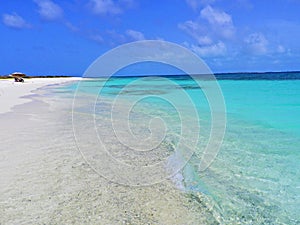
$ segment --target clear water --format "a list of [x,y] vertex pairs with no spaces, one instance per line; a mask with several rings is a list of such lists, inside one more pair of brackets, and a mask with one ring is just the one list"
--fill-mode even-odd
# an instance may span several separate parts
[[[221,216],[224,224],[300,224],[300,103],[300,79],[273,79],[271,74],[267,79],[259,79],[258,75],[252,76],[256,79],[243,80],[236,75],[227,75],[226,79],[218,81],[222,89],[226,104],[227,112],[227,127],[225,137],[219,153],[212,165],[206,171],[199,173],[198,167],[202,152],[209,136],[210,124],[210,117],[209,106],[202,91],[206,88],[205,83],[200,89],[193,80],[186,76],[176,77],[169,78],[183,89],[193,101],[199,115],[201,131],[197,148],[193,157],[182,171],[183,178],[182,183],[186,191],[203,193],[213,202],[214,208]],[[174,142],[180,133],[180,117],[173,105],[163,99],[172,96],[183,109],[189,107],[182,97],[182,90],[166,84],[154,77],[147,81],[126,88],[132,82],[140,78],[134,77],[124,77],[122,78],[112,78],[105,84],[101,79],[82,81],[80,91],[88,96],[97,95],[109,99],[113,99],[117,96],[128,102],[137,96],[149,96],[136,104],[132,110],[147,120],[151,117],[160,117],[165,121],[169,134],[167,141]],[[77,89],[77,83],[56,90],[63,93]],[[146,122],[136,132],[140,135],[147,135]],[[96,112],[105,115],[100,106],[95,106]],[[193,124],[193,118],[189,117],[187,109],[184,116]],[[99,87],[103,88],[99,94]],[[135,121],[134,115],[131,122]],[[125,86],[126,90],[121,92]]]

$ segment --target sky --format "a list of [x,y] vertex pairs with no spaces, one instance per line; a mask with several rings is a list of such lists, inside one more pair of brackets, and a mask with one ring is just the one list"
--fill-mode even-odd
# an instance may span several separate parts
[[134,41],[145,40],[161,40],[173,42],[187,48],[201,57],[214,73],[229,72],[300,71],[300,0],[156,0],[0,0],[0,75],[6,75],[18,70],[30,75],[66,75],[81,76],[92,62],[107,51],[122,44]]

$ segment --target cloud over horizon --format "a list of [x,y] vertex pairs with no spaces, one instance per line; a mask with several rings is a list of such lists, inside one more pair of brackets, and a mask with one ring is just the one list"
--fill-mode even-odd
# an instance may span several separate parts
[[[276,54],[288,54],[287,48],[280,42],[282,41],[273,40],[269,34],[267,38],[264,30],[249,29],[243,30],[239,27],[239,28],[234,25],[233,18],[231,14],[222,10],[221,8],[217,8],[211,5],[205,5],[203,1],[193,0],[185,0],[190,7],[197,4],[198,15],[197,17],[178,24],[178,28],[187,35],[192,38],[192,42],[184,41],[184,45],[200,56],[206,58],[212,58],[221,56],[225,56],[236,59],[241,56],[245,55],[253,57],[257,57],[265,55]],[[207,4],[210,1],[206,1]]]
[[225,38],[230,38],[234,36],[235,31],[235,27],[234,27],[231,15],[223,11],[215,9],[210,6],[206,6],[205,8],[201,10],[200,14],[203,19],[207,20],[214,32],[219,34]]
[[256,55],[262,55],[267,53],[268,51],[268,46],[269,42],[268,41],[262,33],[252,33],[244,39],[245,44],[246,42],[246,47],[249,52]]
[[227,48],[225,44],[221,41],[218,42],[210,45],[201,46],[197,45],[191,45],[186,47],[188,47],[194,52],[200,56],[203,57],[211,57],[222,56],[226,54],[227,50]]
[[235,34],[235,28],[232,19],[231,15],[219,9],[216,9],[209,5],[208,5],[200,10],[199,15],[195,20],[189,20],[178,24],[178,28],[183,31],[191,37],[197,42],[187,44],[191,50],[203,57],[216,56],[220,56],[225,54],[227,50],[226,42],[225,44],[224,40],[233,38]]

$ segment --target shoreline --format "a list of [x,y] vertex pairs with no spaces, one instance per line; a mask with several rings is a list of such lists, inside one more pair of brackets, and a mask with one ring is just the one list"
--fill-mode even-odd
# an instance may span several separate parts
[[[94,172],[82,157],[74,142],[70,111],[71,103],[70,99],[60,98],[50,95],[37,95],[27,104],[23,104],[12,109],[12,113],[0,116],[3,128],[1,134],[3,141],[0,152],[1,170],[1,175],[4,179],[0,189],[0,202],[4,203],[0,208],[0,224],[13,223],[26,223],[33,220],[37,223],[54,224],[80,224],[84,223],[129,224],[173,224],[177,223],[184,224],[187,220],[191,223],[211,224],[216,223],[216,219],[212,213],[203,203],[201,195],[195,196],[181,191],[169,180],[150,186],[134,187],[114,183]],[[27,94],[32,94],[39,87],[54,84],[60,84],[69,80],[61,80],[55,81],[50,78],[49,82],[38,82],[34,85],[27,84]],[[7,89],[15,90],[26,85],[17,83],[16,87]],[[85,129],[86,121],[83,119],[78,121],[82,124],[82,129]],[[48,110],[53,103],[56,110]],[[52,104],[42,104],[46,101]],[[51,87],[46,92],[51,92]],[[21,92],[16,90],[21,97]],[[8,84],[10,88],[14,84]],[[30,131],[30,136],[26,131]]]
[[30,102],[32,99],[23,97],[33,94],[33,90],[34,91],[45,86],[52,85],[61,84],[67,82],[74,81],[78,81],[82,79],[81,77],[69,77],[65,78],[35,78],[25,79],[24,83],[13,82],[15,81],[12,79],[0,79],[0,114],[11,112],[14,107],[18,105]]

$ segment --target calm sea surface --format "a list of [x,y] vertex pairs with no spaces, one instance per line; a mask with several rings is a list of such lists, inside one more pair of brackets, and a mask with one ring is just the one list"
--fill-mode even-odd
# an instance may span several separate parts
[[[182,177],[179,187],[191,192],[200,192],[208,196],[215,210],[219,213],[226,224],[236,223],[249,224],[300,224],[300,101],[300,73],[278,73],[250,74],[221,74],[216,76],[223,93],[226,106],[226,114],[227,120],[225,137],[219,152],[211,166],[203,172],[199,172],[198,168],[202,153],[210,134],[211,120],[209,105],[204,95],[205,89],[209,87],[209,81],[202,81],[201,86],[188,76],[174,76],[165,78],[172,81],[174,85],[156,77],[149,78],[137,82],[142,77],[119,77],[111,78],[106,82],[102,79],[96,79],[81,81],[77,96],[84,94],[85,98],[96,95],[110,102],[117,98],[128,104],[132,101],[136,101],[129,117],[129,122],[135,124],[132,128],[135,135],[145,137],[149,135],[148,122],[152,117],[161,118],[167,128],[165,141],[170,142],[174,148],[181,134],[182,117],[187,118],[188,123],[199,123],[200,131],[190,129],[192,133],[199,132],[199,142],[191,159],[181,171]],[[58,93],[63,93],[76,90],[78,83],[56,89]],[[99,115],[110,117],[109,112],[103,112],[101,105],[96,102],[94,112]],[[198,120],[189,115],[189,107],[195,108],[199,115]],[[193,100],[193,105],[189,105],[183,96],[188,96]],[[145,121],[145,124],[138,124],[134,121]],[[175,103],[166,99],[175,99]],[[84,104],[80,110],[84,111]]]

